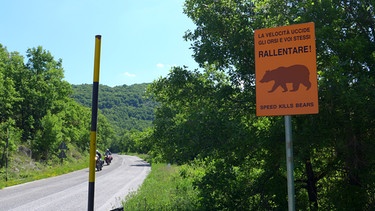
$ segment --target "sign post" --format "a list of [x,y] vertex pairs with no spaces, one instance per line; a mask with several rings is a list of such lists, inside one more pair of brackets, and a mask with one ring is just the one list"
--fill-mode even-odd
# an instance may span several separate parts
[[63,163],[63,159],[68,157],[66,156],[65,151],[66,150],[68,150],[68,148],[65,143],[66,142],[61,142],[61,143],[58,148],[60,151],[59,155],[57,156],[60,158],[61,166]]
[[292,129],[291,115],[308,114],[314,114],[318,113],[318,93],[316,67],[315,30],[313,21],[308,23],[298,24],[273,28],[260,29],[255,31],[254,36],[255,49],[256,87],[256,112],[257,116],[284,116],[285,124],[286,154],[288,191],[288,205],[289,211],[295,211],[295,201],[293,167],[294,169],[293,158]]
[[256,108],[257,116],[275,116],[286,115],[309,114],[314,114],[318,113],[318,96],[317,85],[316,62],[315,36],[314,23],[309,23],[299,24],[274,28],[256,30],[254,34],[255,38],[256,96]]
[[90,137],[90,150],[89,173],[89,178],[88,201],[88,211],[94,211],[94,202],[95,180],[95,165],[96,143],[97,120],[98,112],[98,104],[99,84],[100,62],[101,39],[101,35],[95,35],[95,42],[94,65],[94,76],[93,81],[92,104],[91,126]]
[[295,199],[294,194],[295,196],[294,185],[294,177],[293,172],[294,170],[293,153],[292,134],[292,130],[291,117],[292,116],[288,115],[284,117],[285,124],[286,152],[287,175],[287,179],[288,197],[288,205],[289,211],[294,211],[295,209]]

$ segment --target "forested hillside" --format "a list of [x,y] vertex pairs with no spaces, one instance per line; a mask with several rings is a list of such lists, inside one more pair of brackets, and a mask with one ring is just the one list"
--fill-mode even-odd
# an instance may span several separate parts
[[[0,44],[0,168],[0,179],[9,174],[9,178],[15,180],[26,173],[19,169],[19,161],[21,156],[27,156],[32,162],[43,163],[49,166],[61,162],[59,155],[60,151],[59,147],[63,142],[68,148],[65,153],[67,160],[74,160],[88,154],[90,135],[92,91],[92,85],[72,85],[64,80],[64,71],[61,59],[55,60],[52,54],[40,46],[26,50],[26,59],[17,52],[8,52],[6,48]],[[139,84],[130,86],[120,86],[112,88],[104,85],[100,86],[98,123],[97,128],[97,149],[102,150],[109,148],[115,152],[137,152],[148,153],[149,146],[144,145],[140,140],[148,136],[154,116],[154,108],[156,104],[146,99],[144,95],[148,84]]]
[[[1,100],[0,107],[0,167],[4,167],[7,156],[11,158],[13,155],[23,149],[35,160],[44,162],[58,160],[58,147],[63,142],[67,145],[70,150],[67,154],[68,158],[87,152],[89,146],[87,142],[90,132],[90,120],[91,113],[90,109],[83,106],[74,101],[70,96],[72,89],[70,84],[64,80],[64,72],[61,59],[55,60],[52,54],[40,46],[26,50],[26,59],[17,52],[8,52],[7,49],[0,44],[0,96]],[[98,147],[107,146],[113,134],[111,126],[103,115],[99,115],[98,127],[102,131],[98,136]]]
[[[104,85],[99,85],[99,93],[98,108],[108,119],[111,124],[121,130],[130,130],[135,129],[141,131],[146,128],[150,127],[154,118],[154,111],[156,103],[145,97],[146,88],[150,84],[144,83],[142,84],[127,85],[111,87]],[[83,84],[81,85],[72,85],[73,91],[71,97],[84,106],[91,108],[92,94],[92,85],[88,84]]]

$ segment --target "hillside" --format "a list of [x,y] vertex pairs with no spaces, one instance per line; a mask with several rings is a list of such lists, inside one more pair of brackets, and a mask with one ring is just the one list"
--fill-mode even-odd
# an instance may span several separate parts
[[[127,85],[111,87],[104,85],[99,85],[99,91],[98,108],[108,119],[111,124],[121,130],[123,129],[128,130],[134,129],[141,130],[150,126],[154,118],[154,109],[157,103],[145,98],[144,94],[148,85],[146,82],[142,84]],[[91,107],[92,99],[92,84],[84,84],[80,85],[72,85],[73,91],[72,98],[84,106]]]

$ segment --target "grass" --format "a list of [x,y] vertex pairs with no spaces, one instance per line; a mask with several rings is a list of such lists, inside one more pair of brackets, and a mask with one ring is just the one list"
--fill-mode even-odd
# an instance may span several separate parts
[[198,192],[193,188],[192,179],[181,175],[186,175],[186,171],[191,171],[185,166],[180,166],[163,164],[157,163],[159,164],[152,164],[152,170],[138,191],[132,193],[128,196],[123,205],[125,210],[130,210],[134,211],[141,210],[198,210]]
[[0,189],[11,186],[28,182],[41,179],[60,175],[68,173],[74,171],[86,168],[89,166],[89,160],[88,155],[75,155],[76,158],[70,157],[72,158],[64,159],[62,164],[59,160],[52,161],[45,163],[34,162],[31,158],[21,153],[16,153],[18,154],[14,154],[9,165],[8,169],[2,168],[0,170]]
[[[193,188],[193,178],[197,176],[197,170],[185,165],[181,166],[158,163],[152,164],[152,170],[140,188],[140,189],[128,195],[123,203],[124,209],[133,211],[142,210],[183,210],[187,211],[192,210],[199,210],[198,195],[197,190]],[[0,169],[0,189],[7,187],[32,181],[44,178],[52,177],[88,167],[88,154],[75,159],[71,158],[66,159],[62,164],[57,161],[52,161],[49,163],[41,163],[35,162],[25,155],[18,154],[13,157],[7,172],[8,181],[5,180],[5,168]],[[147,160],[147,155],[134,155]]]

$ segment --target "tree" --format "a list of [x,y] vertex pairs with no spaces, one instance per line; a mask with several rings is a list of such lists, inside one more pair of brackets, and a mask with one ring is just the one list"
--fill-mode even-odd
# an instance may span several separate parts
[[101,149],[105,149],[110,148],[115,136],[114,135],[114,131],[112,126],[107,119],[103,114],[99,113],[98,116],[97,135],[97,147]]
[[184,36],[185,40],[194,42],[191,47],[194,52],[193,56],[199,65],[204,68],[205,64],[214,65],[218,69],[227,71],[231,77],[231,81],[246,87],[248,89],[253,89],[254,69],[254,46],[252,38],[254,29],[258,28],[261,24],[254,16],[256,12],[255,5],[252,1],[240,0],[233,1],[199,0],[187,0],[185,3],[184,12],[195,24],[197,28],[193,31],[187,31]]
[[[158,80],[153,87],[157,101],[162,103],[156,114],[155,125],[155,135],[160,141],[155,145],[169,159],[185,161],[198,155],[207,155],[213,166],[220,166],[224,158],[225,168],[207,168],[207,179],[200,181],[201,194],[222,190],[223,195],[231,193],[230,189],[221,187],[239,176],[230,172],[236,169],[243,173],[248,169],[259,169],[261,174],[252,174],[249,180],[255,182],[246,187],[251,191],[242,196],[247,203],[254,203],[265,209],[285,208],[286,191],[279,191],[277,186],[272,187],[261,182],[265,180],[281,181],[286,168],[280,160],[286,157],[280,152],[283,138],[282,119],[277,117],[254,119],[254,97],[255,83],[253,52],[254,46],[253,33],[254,29],[313,21],[316,27],[317,55],[319,79],[320,115],[294,116],[293,123],[295,133],[295,165],[297,208],[302,209],[374,209],[374,172],[373,165],[375,158],[371,152],[375,146],[370,140],[374,135],[375,100],[373,95],[375,54],[374,31],[375,15],[373,2],[367,1],[291,1],[267,0],[257,1],[237,0],[233,1],[225,0],[186,0],[184,11],[198,27],[193,31],[188,31],[185,35],[185,39],[193,42],[194,57],[201,67],[211,66],[218,70],[226,72],[229,77],[230,92],[223,96],[221,103],[222,107],[218,106],[210,95],[215,95],[218,89],[198,88],[202,82],[194,71],[181,70],[173,72],[167,78]],[[253,143],[262,142],[251,146],[257,148],[256,153],[250,149],[247,156],[236,143],[241,137],[228,135],[238,133],[234,128],[244,128],[245,134],[256,133],[255,137],[250,135],[247,141]],[[223,204],[223,198],[207,194],[206,202],[213,207],[222,206],[228,208],[231,204]],[[212,152],[219,152],[220,147],[201,144],[206,133],[220,146],[224,144],[228,155]],[[264,163],[260,169],[255,167],[256,162],[249,162],[254,166],[246,168],[243,164],[250,161],[251,153]],[[215,186],[209,175],[224,179],[231,179]],[[209,118],[199,115],[204,109],[212,108]],[[221,109],[226,106],[231,107],[234,111],[225,110],[226,118],[222,118]],[[213,189],[205,192],[204,186],[211,184]],[[247,105],[230,104],[238,101]],[[199,133],[201,127],[205,129],[205,134]],[[200,124],[196,115],[204,123]],[[200,91],[206,89],[207,95]],[[240,121],[241,117],[247,120]],[[241,161],[236,163],[230,160]]]
[[5,50],[0,43],[0,122],[5,122],[10,118],[14,118],[14,114],[16,109],[16,104],[22,100],[20,97],[19,93],[15,90],[14,83],[12,76],[9,72],[12,72],[13,65],[15,60],[19,59],[20,57],[16,55],[10,56],[12,55]]
[[[89,147],[90,125],[91,114],[90,109],[76,103],[70,96],[72,91],[71,86],[68,82],[64,81],[64,77],[61,59],[55,60],[50,52],[45,50],[40,46],[36,48],[27,49],[27,61],[24,65],[24,58],[17,52],[7,52],[6,48],[0,44],[0,166],[4,165],[6,150],[10,153],[10,158],[19,145],[28,148],[32,151],[32,157],[38,161],[53,160],[57,157],[57,148],[63,141],[71,149],[72,154],[76,152],[81,153],[87,151]],[[103,148],[111,144],[113,137],[113,128],[102,114],[99,114],[98,133],[99,146]]]
[[23,141],[31,140],[35,137],[36,131],[41,130],[41,120],[47,113],[49,109],[53,115],[61,111],[62,107],[58,107],[58,101],[64,101],[69,95],[71,91],[70,84],[63,80],[64,74],[63,76],[62,60],[55,61],[51,53],[45,50],[40,45],[39,47],[30,49],[27,50],[27,55],[28,61],[26,64],[26,68],[18,70],[17,71],[15,79],[15,87],[22,97],[23,95],[23,100],[19,105],[21,116],[19,120],[18,125],[24,129],[23,134]]
[[89,149],[91,113],[90,108],[85,107],[79,104],[72,99],[70,99],[65,102],[65,109],[60,112],[61,113],[56,114],[61,118],[63,122],[63,126],[62,130],[63,134],[63,141],[67,144],[71,144],[76,147],[83,152]]
[[16,127],[15,126],[15,122],[13,119],[9,119],[6,121],[2,121],[0,124],[0,168],[4,166],[6,163],[7,156],[9,160],[10,155],[15,151],[16,151],[21,135],[21,130]]
[[56,115],[51,114],[49,111],[41,120],[42,130],[38,130],[35,141],[33,143],[33,153],[35,157],[39,160],[49,160],[52,154],[56,154],[58,152],[58,148],[59,144],[63,141],[62,126],[62,120]]
[[[278,141],[271,145],[264,140],[268,137],[280,140],[281,130],[270,131],[271,127],[280,128],[279,119],[275,120],[264,118],[258,120],[254,119],[255,113],[251,114],[246,112],[246,108],[250,110],[254,109],[251,102],[247,102],[241,99],[241,89],[230,85],[228,77],[223,73],[208,66],[202,73],[197,71],[189,71],[185,68],[176,67],[171,70],[169,75],[154,82],[150,87],[151,96],[160,104],[156,111],[155,125],[152,139],[153,143],[151,151],[153,156],[160,160],[160,155],[166,162],[189,163],[194,159],[201,160],[207,173],[195,182],[200,191],[204,209],[216,209],[235,208],[248,210],[264,204],[264,207],[275,208],[285,203],[285,199],[272,197],[276,195],[283,195],[284,188],[280,188],[279,182],[283,180],[283,175],[279,172],[281,167],[280,155],[284,150],[283,142]],[[259,194],[260,185],[263,189],[268,189],[271,193]],[[266,184],[260,181],[271,180],[275,181]],[[254,182],[245,182],[246,178]],[[259,186],[253,185],[259,182]],[[247,192],[250,195],[242,195]],[[252,197],[250,193],[257,195]],[[248,204],[251,200],[254,204]],[[275,201],[279,202],[274,205]]]
[[231,135],[233,131],[226,129],[235,125],[228,112],[227,107],[230,103],[231,93],[234,89],[228,85],[228,80],[225,75],[212,69],[208,69],[203,75],[197,71],[190,72],[186,68],[176,67],[171,70],[168,77],[157,80],[150,87],[151,96],[158,102],[162,104],[156,111],[154,138],[157,142],[155,146],[164,153],[168,162],[185,162],[194,158],[201,154],[211,154],[212,149],[223,150],[221,144],[226,142]]
[[15,89],[13,79],[9,74],[14,66],[16,60],[21,58],[15,54],[10,54],[0,43],[0,159],[0,167],[5,166],[5,159],[7,155],[7,151],[10,154],[16,150],[16,145],[18,142],[19,136],[21,132],[19,128],[15,127],[15,118],[17,113],[16,104],[22,100],[19,94]]

